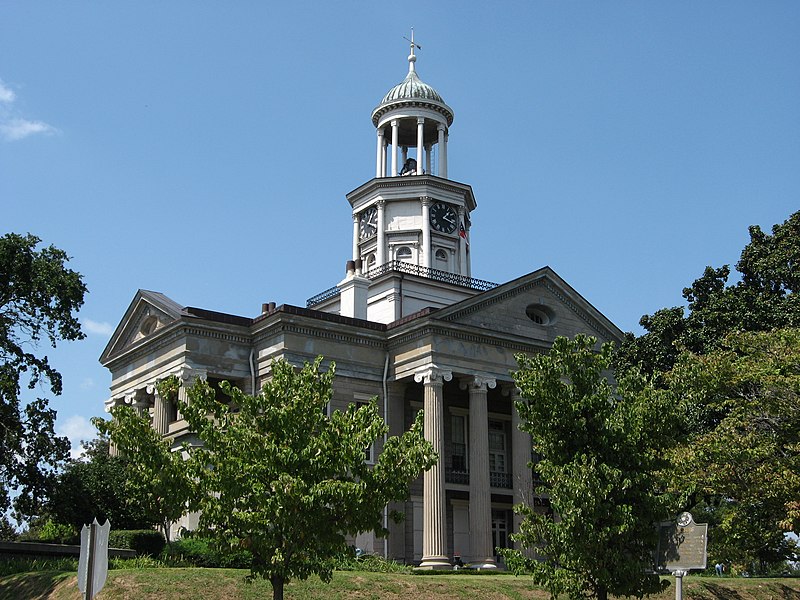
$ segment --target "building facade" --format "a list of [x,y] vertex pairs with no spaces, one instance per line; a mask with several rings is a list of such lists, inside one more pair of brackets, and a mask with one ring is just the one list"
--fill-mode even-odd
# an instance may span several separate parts
[[[447,177],[448,134],[455,115],[435,89],[421,81],[416,72],[415,46],[412,42],[407,77],[387,93],[371,115],[376,131],[375,177],[346,195],[353,216],[352,253],[340,283],[309,299],[306,307],[264,304],[259,315],[251,318],[183,306],[157,292],[138,291],[100,358],[113,375],[107,409],[124,402],[150,415],[154,429],[178,443],[192,436],[176,407],[158,395],[155,383],[173,374],[187,387],[198,377],[213,383],[226,380],[253,394],[270,375],[271,362],[281,358],[299,366],[319,355],[336,364],[332,410],[376,397],[392,436],[407,430],[419,409],[424,409],[425,436],[439,453],[439,463],[411,486],[411,498],[396,508],[407,517],[400,525],[389,524],[390,536],[384,540],[365,532],[353,541],[364,550],[428,568],[450,568],[455,556],[480,568],[497,568],[497,549],[513,545],[508,537],[519,525],[511,507],[520,501],[548,511],[547,499],[535,496],[530,438],[520,430],[513,404],[517,391],[509,374],[516,366],[514,354],[546,352],[556,337],[587,333],[601,341],[620,341],[623,333],[547,266],[500,285],[472,278],[469,239],[476,202],[471,187]],[[194,527],[197,515],[189,515],[174,527]],[[382,451],[379,439],[366,458],[370,461]]]

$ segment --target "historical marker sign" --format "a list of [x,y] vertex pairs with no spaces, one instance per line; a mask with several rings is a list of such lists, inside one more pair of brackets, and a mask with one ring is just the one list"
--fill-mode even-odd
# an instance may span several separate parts
[[662,523],[659,532],[659,542],[655,559],[656,571],[665,572],[689,571],[695,569],[705,569],[707,561],[707,524],[698,524],[694,522],[690,513],[682,513],[675,522]]
[[86,600],[91,600],[102,589],[106,580],[108,564],[108,540],[110,529],[110,523],[107,519],[102,527],[95,518],[91,525],[84,525],[81,532],[81,546],[78,569],[78,587]]

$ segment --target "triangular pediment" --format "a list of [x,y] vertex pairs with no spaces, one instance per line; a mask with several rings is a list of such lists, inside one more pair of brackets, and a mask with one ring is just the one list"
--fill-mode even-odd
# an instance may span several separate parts
[[544,268],[437,311],[434,316],[436,320],[454,323],[496,334],[502,334],[551,342],[558,336],[574,337],[578,333],[594,336],[600,341],[620,341],[624,333],[593,306],[549,267]]
[[162,329],[180,319],[185,313],[183,307],[161,293],[144,290],[139,290],[115,330],[100,358],[101,363],[105,363],[108,359],[156,334]]

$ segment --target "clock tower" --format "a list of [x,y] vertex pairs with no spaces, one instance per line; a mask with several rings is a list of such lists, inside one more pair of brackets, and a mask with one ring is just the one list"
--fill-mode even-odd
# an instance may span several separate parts
[[416,71],[416,45],[412,33],[407,75],[403,81],[389,90],[371,114],[372,122],[376,129],[375,177],[346,195],[353,212],[352,260],[348,262],[347,276],[337,287],[309,300],[307,306],[320,310],[387,323],[428,307],[440,308],[464,299],[494,285],[472,279],[469,236],[472,212],[476,203],[471,187],[448,178],[448,154],[449,130],[454,118],[453,111],[434,88],[422,81]]

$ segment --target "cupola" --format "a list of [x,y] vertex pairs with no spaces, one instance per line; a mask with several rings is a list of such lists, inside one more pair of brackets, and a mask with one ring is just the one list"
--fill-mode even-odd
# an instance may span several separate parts
[[[434,174],[447,179],[447,140],[449,128],[453,121],[453,111],[433,87],[423,82],[416,72],[416,62],[415,49],[421,48],[414,40],[412,30],[408,74],[402,82],[390,89],[372,113],[372,121],[377,131],[376,177],[388,177],[412,175]],[[434,150],[438,151],[438,159],[434,162],[432,157]]]

